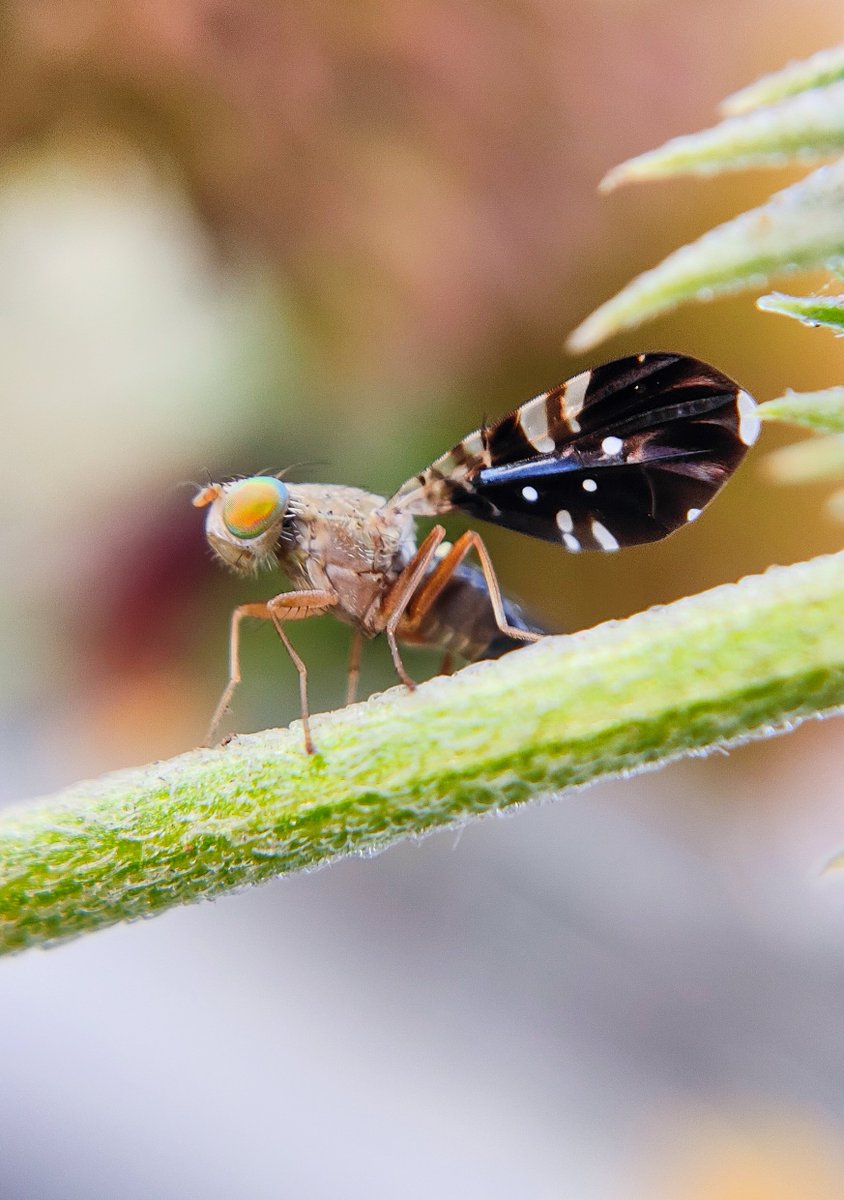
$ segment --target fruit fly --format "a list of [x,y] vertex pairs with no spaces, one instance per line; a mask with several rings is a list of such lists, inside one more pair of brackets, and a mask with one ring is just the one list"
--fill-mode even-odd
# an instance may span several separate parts
[[[196,507],[207,507],[206,536],[223,564],[243,576],[278,567],[294,585],[265,602],[239,605],[231,618],[229,679],[212,721],[209,740],[213,740],[240,678],[239,647],[241,622],[247,617],[271,621],[298,671],[305,747],[312,754],[306,667],[287,637],[287,623],[330,612],[353,628],[346,702],[354,700],[363,639],[385,634],[398,677],[409,688],[415,687],[403,664],[399,644],[433,647],[470,661],[496,657],[545,635],[502,591],[481,535],[469,529],[450,545],[439,523],[417,544],[414,518],[456,512],[559,544],[570,552],[608,551],[659,540],[696,519],[738,465],[760,430],[753,399],[727,376],[701,361],[671,353],[649,353],[620,359],[585,372],[526,403],[494,424],[481,426],[388,498],[351,486],[287,482],[276,476],[261,475],[208,485],[193,499]],[[473,551],[479,566],[465,561]]]

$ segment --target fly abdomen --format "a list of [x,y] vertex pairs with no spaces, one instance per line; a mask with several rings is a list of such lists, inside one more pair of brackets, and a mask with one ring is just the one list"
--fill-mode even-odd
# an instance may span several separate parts
[[[411,639],[414,643],[434,647],[458,655],[468,661],[496,658],[526,643],[502,632],[496,621],[486,581],[481,569],[465,563],[458,567],[414,632]],[[548,632],[529,619],[515,602],[503,597],[505,619],[510,626],[541,635]]]

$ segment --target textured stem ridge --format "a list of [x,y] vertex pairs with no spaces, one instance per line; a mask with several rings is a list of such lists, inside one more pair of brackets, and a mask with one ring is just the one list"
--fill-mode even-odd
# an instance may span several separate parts
[[830,714],[844,705],[844,553],[783,568],[572,636],[553,638],[406,693],[401,689],[312,721],[318,755],[304,755],[300,727],[244,736],[219,749],[194,751],[164,763],[114,774],[4,814],[0,820],[0,951],[10,951],[143,916],[352,853],[378,849],[395,840],[604,777],[641,770],[689,753],[787,730],[808,717]]

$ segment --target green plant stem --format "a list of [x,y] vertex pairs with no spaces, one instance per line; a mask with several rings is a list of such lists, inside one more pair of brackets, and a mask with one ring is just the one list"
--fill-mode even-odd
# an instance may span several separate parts
[[550,792],[641,769],[702,749],[769,734],[844,705],[844,553],[787,567],[576,635],[552,638],[505,657],[423,685],[413,695],[398,689],[362,705],[314,719],[317,756],[304,755],[300,728],[240,737],[221,749],[195,751],[165,763],[116,774],[6,814],[0,819],[0,949],[7,951],[91,930],[363,851]]

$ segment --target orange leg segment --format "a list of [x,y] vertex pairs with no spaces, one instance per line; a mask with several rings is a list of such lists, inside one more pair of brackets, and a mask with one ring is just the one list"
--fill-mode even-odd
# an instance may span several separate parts
[[489,553],[480,535],[471,529],[462,534],[440,561],[430,575],[413,595],[406,606],[398,632],[410,634],[416,630],[468,553],[474,549],[478,557],[487,587],[496,623],[502,634],[527,642],[539,640],[543,635],[535,632],[514,627],[507,622],[502,594]]
[[501,632],[518,640],[529,642],[538,640],[544,635],[510,625],[506,618],[502,594],[490,556],[480,536],[474,531],[466,531],[448,550],[426,578],[426,573],[445,536],[444,528],[438,525],[433,528],[393,586],[383,610],[387,617],[385,630],[396,670],[403,683],[412,689],[416,686],[406,672],[399,653],[398,638],[414,633],[468,553],[474,549],[478,557],[487,587],[496,623]]
[[272,621],[299,675],[301,708],[306,752],[313,753],[314,747],[310,732],[307,690],[307,668],[292,646],[283,627],[284,621],[305,619],[323,613],[337,603],[337,598],[331,592],[315,590],[283,593],[264,603],[252,603],[239,606],[232,612],[229,648],[229,679],[215,711],[205,744],[213,744],[220,724],[230,704],[233,694],[241,680],[240,663],[240,626],[244,617]]
[[358,629],[353,629],[347,675],[347,682],[346,705],[351,705],[356,698],[360,672],[360,666],[363,642],[363,637]]
[[444,527],[437,525],[432,529],[393,585],[382,608],[382,612],[386,617],[385,631],[394,665],[400,679],[410,690],[414,690],[416,686],[404,667],[398,647],[396,631],[440,544],[446,535]]

